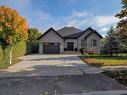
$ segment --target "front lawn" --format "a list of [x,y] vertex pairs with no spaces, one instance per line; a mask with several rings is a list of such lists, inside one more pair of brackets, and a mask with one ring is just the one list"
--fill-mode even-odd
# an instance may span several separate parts
[[94,54],[90,54],[86,55],[83,55],[79,57],[82,59],[82,60],[90,65],[99,66],[114,66],[127,65],[127,54],[121,54],[110,56],[106,55]]

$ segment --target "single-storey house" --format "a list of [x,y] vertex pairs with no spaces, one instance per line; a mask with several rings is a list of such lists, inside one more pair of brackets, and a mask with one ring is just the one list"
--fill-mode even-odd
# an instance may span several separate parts
[[57,31],[52,28],[51,28],[48,30],[38,38],[39,42],[39,53],[42,54],[59,54],[64,52],[65,51],[78,51],[82,48],[86,51],[84,52],[91,53],[89,52],[94,53],[100,53],[100,50],[101,46],[100,41],[102,38],[102,36],[95,30],[90,27],[83,31],[81,31],[81,30],[74,27],[64,27],[64,28],[57,30]]

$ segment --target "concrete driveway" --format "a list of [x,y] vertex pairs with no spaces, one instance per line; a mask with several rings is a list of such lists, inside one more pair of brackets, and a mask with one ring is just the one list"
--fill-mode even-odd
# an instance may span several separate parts
[[115,81],[108,77],[100,73],[102,70],[98,68],[89,66],[82,61],[77,55],[26,55],[28,56],[21,57],[22,61],[12,66],[7,69],[1,71],[0,74],[0,95],[46,95],[42,93],[48,92],[49,94],[47,95],[126,95],[127,91],[126,90],[123,86],[119,84]]
[[39,76],[54,76],[71,75],[83,75],[85,73],[92,73],[92,74],[97,72],[97,73],[101,71],[99,68],[91,67],[90,67],[86,64],[76,55],[26,55],[28,56],[24,56],[20,58],[22,61],[12,66],[7,69],[1,71],[0,76],[1,77],[22,77]]

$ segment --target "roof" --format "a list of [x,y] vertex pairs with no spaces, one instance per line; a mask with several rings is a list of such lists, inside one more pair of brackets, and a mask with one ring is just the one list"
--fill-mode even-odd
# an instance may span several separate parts
[[[104,38],[96,30],[92,29],[91,27],[87,28],[86,30],[82,31],[78,29],[73,27],[64,27],[64,28],[60,29],[58,31],[56,31],[53,28],[51,28],[44,33],[44,34],[43,34],[38,39],[42,38],[43,36],[46,35],[49,31],[53,30],[58,36],[60,36],[61,38],[63,38],[63,39],[78,39],[80,36],[83,35],[84,33],[88,31],[91,31],[88,33],[88,35],[86,35],[85,39],[91,35],[92,33],[96,33],[100,38]],[[64,34],[66,34],[66,32],[71,32],[72,31],[72,33],[68,33],[68,35],[65,36]],[[64,29],[66,30],[64,31]],[[73,29],[71,30],[71,29]],[[69,30],[67,31],[67,30]],[[73,31],[72,30],[73,30]],[[73,33],[73,34],[72,34]]]
[[57,29],[57,33],[58,33],[63,37],[77,33],[81,32],[81,30],[77,28],[73,27],[64,27],[62,28],[58,30]]
[[53,31],[60,37],[63,39],[64,38],[51,27],[49,30],[48,30],[43,34],[41,36],[37,38],[38,40],[42,38],[44,36],[49,32],[52,30]]
[[95,30],[91,31],[85,38],[86,39],[93,33],[97,34],[100,38],[104,38]]
[[[80,37],[82,35],[87,31],[91,31],[89,34],[94,31],[96,30],[94,30],[90,27],[85,30],[81,32],[69,35],[64,37],[66,39],[76,39]],[[98,33],[97,31],[97,35],[102,36]],[[86,35],[86,37],[87,37],[87,36]]]
[[63,37],[66,39],[76,39],[83,33],[81,32],[73,34]]

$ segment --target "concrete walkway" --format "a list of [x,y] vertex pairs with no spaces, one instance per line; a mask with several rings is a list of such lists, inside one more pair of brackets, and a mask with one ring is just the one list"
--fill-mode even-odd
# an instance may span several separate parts
[[7,69],[1,71],[0,76],[1,77],[22,77],[39,76],[53,76],[70,75],[83,75],[85,72],[85,74],[89,74],[100,73],[102,70],[98,68],[94,67],[91,67],[89,66],[85,63],[76,55],[29,55],[19,58],[22,60],[21,62],[16,64],[12,66]]

